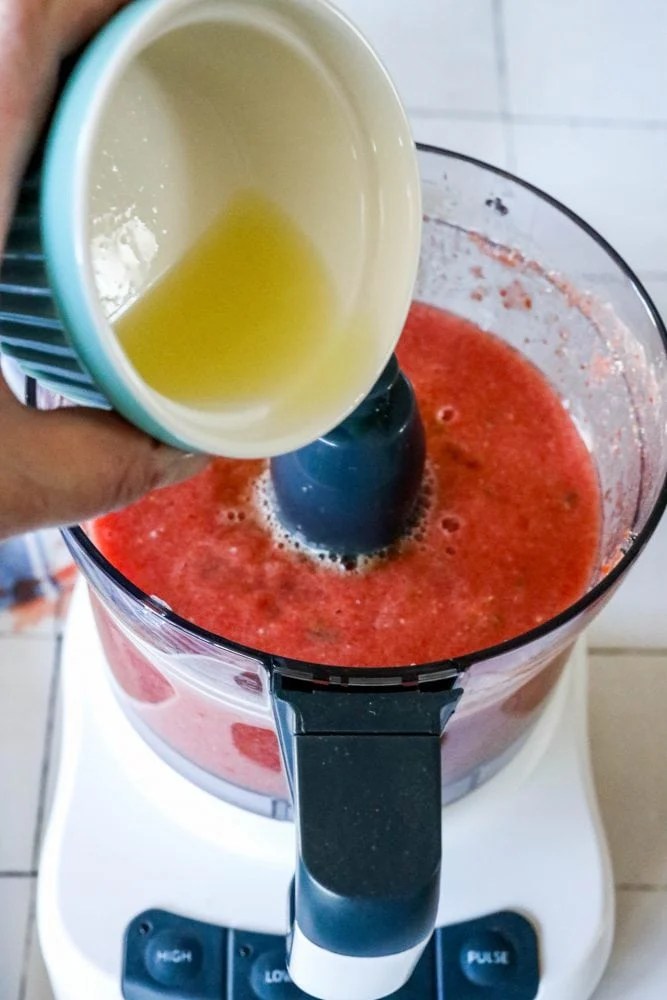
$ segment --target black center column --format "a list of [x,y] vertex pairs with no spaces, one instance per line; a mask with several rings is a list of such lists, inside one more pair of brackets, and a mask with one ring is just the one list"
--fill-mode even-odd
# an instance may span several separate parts
[[434,928],[439,896],[441,851],[441,736],[462,692],[453,687],[457,676],[454,670],[450,679],[418,688],[346,687],[309,684],[275,673],[273,680],[274,709],[294,803],[298,845],[289,958],[290,974],[299,987],[321,1000],[377,1000],[397,990],[406,982]]

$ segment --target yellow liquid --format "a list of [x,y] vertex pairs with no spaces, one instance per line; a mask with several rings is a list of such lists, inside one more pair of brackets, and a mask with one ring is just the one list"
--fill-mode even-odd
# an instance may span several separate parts
[[[328,274],[314,247],[282,211],[258,194],[248,193],[237,196],[189,251],[113,323],[123,350],[143,380],[153,389],[175,402],[202,408],[267,401],[284,394],[285,387],[330,351],[337,324],[335,296]],[[346,376],[341,358],[340,379]]]

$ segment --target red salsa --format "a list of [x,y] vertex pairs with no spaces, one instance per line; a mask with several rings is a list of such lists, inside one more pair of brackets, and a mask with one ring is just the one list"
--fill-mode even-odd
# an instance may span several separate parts
[[93,537],[105,556],[139,588],[166,601],[178,614],[211,631],[258,649],[331,665],[376,666],[428,662],[483,648],[517,635],[549,619],[581,596],[591,582],[598,556],[601,510],[598,481],[593,461],[557,394],[534,366],[503,341],[450,314],[416,302],[412,308],[398,351],[400,363],[415,387],[426,430],[430,476],[429,505],[417,532],[393,551],[364,568],[350,570],[293,549],[274,537],[256,500],[258,478],[265,472],[265,463],[220,459],[191,482],[153,493],[128,509],[97,520]]

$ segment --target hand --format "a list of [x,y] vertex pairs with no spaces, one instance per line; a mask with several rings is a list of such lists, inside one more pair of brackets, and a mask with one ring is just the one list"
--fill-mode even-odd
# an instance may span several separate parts
[[[7,207],[12,191],[7,189],[6,182],[17,182],[16,169],[23,167],[22,159],[36,137],[51,95],[58,67],[63,56],[81,44],[128,0],[0,0],[0,134],[2,138],[0,160],[2,188],[0,192],[0,207]],[[0,213],[0,224],[6,221]]]
[[45,412],[26,408],[15,399],[4,380],[0,379],[0,540],[14,534],[38,528],[83,522],[103,512],[124,507],[150,490],[179,482],[203,470],[209,460],[208,456],[190,455],[157,442],[114,414],[88,408],[67,408]]
[[[203,456],[190,456],[156,442],[113,414],[81,408],[44,412],[30,411],[16,401],[0,375],[0,538],[35,528],[73,523],[130,503],[149,490],[178,482],[202,470],[209,460]],[[0,255],[5,239],[20,179],[52,95],[52,91],[61,57],[81,43],[124,3],[119,0],[0,0]]]

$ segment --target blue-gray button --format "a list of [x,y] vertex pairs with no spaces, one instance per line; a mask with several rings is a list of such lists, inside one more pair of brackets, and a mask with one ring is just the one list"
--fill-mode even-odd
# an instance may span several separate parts
[[250,978],[251,985],[254,992],[259,1000],[306,1000],[307,996],[293,983],[286,969],[286,959],[284,946],[279,949],[266,952],[259,956],[253,965]]
[[490,930],[478,930],[465,939],[460,950],[460,962],[463,973],[474,984],[487,987],[500,987],[511,982],[515,978],[517,971],[517,953],[511,942],[501,932]]
[[163,930],[154,936],[147,947],[145,955],[146,968],[151,977],[158,983],[169,986],[186,986],[196,979],[201,969],[203,954],[201,945],[195,937],[172,930]]

